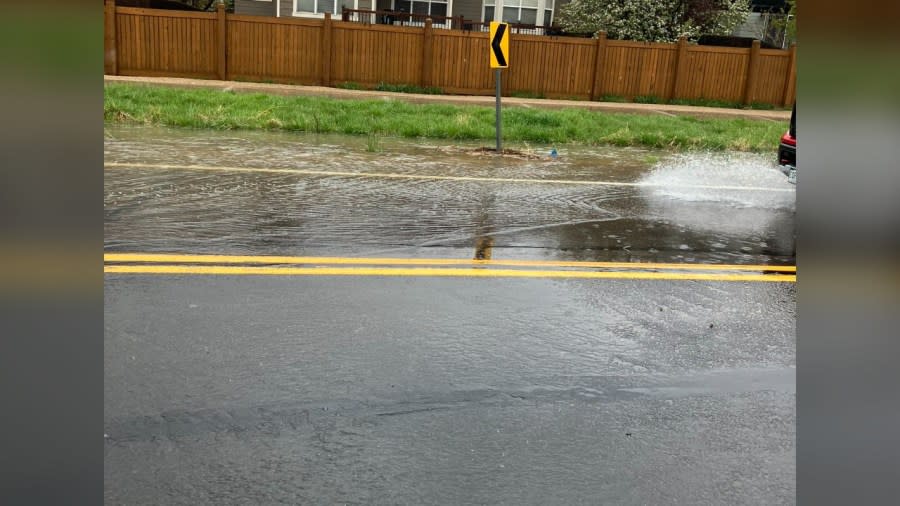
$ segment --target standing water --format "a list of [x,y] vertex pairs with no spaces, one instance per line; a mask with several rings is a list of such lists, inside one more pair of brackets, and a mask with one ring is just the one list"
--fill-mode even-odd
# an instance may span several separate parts
[[250,254],[446,257],[472,258],[479,244],[491,243],[494,258],[638,261],[696,261],[742,263],[793,263],[793,188],[763,155],[725,154],[674,155],[668,152],[638,148],[531,145],[510,146],[530,156],[498,157],[477,151],[484,143],[383,138],[374,143],[365,137],[262,132],[217,132],[111,125],[105,132],[105,242],[107,251],[149,251]]

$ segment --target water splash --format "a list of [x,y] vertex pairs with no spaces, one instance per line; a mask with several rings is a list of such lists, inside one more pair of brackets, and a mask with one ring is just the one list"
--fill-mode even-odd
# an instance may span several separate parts
[[644,187],[643,192],[648,199],[673,199],[679,201],[725,203],[734,207],[777,209],[793,209],[795,198],[794,188],[776,168],[770,156],[762,154],[728,153],[720,154],[706,153],[676,155],[658,163],[640,182]]

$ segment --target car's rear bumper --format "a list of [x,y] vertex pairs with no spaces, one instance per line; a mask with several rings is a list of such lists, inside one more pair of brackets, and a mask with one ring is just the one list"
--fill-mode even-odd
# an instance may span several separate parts
[[778,155],[779,165],[786,165],[796,167],[796,147],[785,143],[781,143],[778,150]]
[[786,175],[791,183],[796,183],[796,146],[788,145],[790,144],[781,143],[778,152],[778,166],[782,173]]

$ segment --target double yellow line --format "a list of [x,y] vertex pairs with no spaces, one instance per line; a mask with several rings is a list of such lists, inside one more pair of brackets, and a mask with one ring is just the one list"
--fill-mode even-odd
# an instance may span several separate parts
[[372,258],[216,255],[136,253],[106,253],[104,257],[104,272],[110,274],[228,275],[329,276],[398,276],[465,277],[548,278],[739,281],[796,282],[796,266],[647,263],[572,261],[439,259],[417,258]]

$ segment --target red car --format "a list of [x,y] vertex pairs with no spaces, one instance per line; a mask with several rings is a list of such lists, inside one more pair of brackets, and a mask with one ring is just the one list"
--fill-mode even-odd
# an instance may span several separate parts
[[778,153],[778,164],[779,168],[784,174],[788,176],[790,182],[796,184],[796,104],[794,104],[791,117],[789,130],[781,137]]

